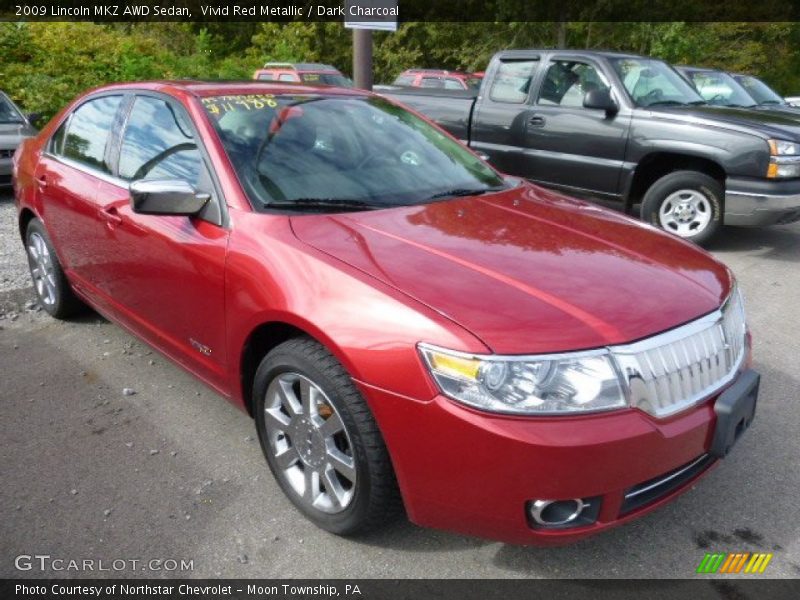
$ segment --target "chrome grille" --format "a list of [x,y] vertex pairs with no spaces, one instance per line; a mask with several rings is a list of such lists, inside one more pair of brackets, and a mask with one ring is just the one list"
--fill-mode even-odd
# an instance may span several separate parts
[[628,345],[611,347],[612,352],[628,390],[630,405],[658,417],[668,416],[686,408],[711,395],[732,380],[741,365],[745,352],[746,326],[742,301],[738,291],[734,291],[722,309],[695,321],[665,333]]

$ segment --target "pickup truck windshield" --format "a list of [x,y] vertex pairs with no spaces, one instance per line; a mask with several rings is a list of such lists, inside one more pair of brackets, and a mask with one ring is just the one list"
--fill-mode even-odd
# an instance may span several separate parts
[[758,78],[746,75],[734,75],[733,77],[748,93],[755,101],[758,105],[782,105],[786,103],[784,99]]
[[613,66],[623,84],[636,106],[640,107],[678,105],[701,104],[706,103],[691,86],[675,71],[663,61],[637,58],[622,58],[610,60]]
[[24,119],[13,104],[7,98],[0,94],[0,123],[23,123]]
[[507,187],[502,177],[460,144],[443,134],[423,120],[382,98],[372,97],[325,95],[287,95],[250,94],[202,98],[202,102],[217,128],[224,147],[255,209],[323,210],[327,212],[398,206],[430,202],[450,197],[483,193]]
[[723,72],[707,71],[688,71],[687,75],[699,93],[709,104],[716,105],[740,107],[754,107],[756,103],[747,91],[729,75]]

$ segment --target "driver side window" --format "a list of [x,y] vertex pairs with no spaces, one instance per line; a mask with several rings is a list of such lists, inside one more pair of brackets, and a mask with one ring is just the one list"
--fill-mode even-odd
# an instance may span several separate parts
[[586,94],[590,91],[598,89],[608,89],[609,86],[602,74],[593,67],[587,64],[569,61],[556,61],[549,67],[541,88],[538,103],[545,105],[555,105],[568,107],[581,108]]
[[186,181],[200,190],[211,192],[208,185],[209,177],[203,161],[185,116],[166,102],[160,99],[147,96],[140,96],[135,99],[123,136],[119,160],[119,176],[127,180],[152,179],[177,179]]

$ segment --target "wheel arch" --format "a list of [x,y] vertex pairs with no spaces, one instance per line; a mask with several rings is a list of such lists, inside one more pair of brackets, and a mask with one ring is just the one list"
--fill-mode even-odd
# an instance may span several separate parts
[[18,220],[20,236],[23,242],[25,242],[26,234],[29,223],[38,216],[30,208],[24,207],[21,211],[19,215],[19,222]]
[[[699,172],[707,175],[719,182],[724,191],[727,174],[723,166],[715,160],[706,157],[676,152],[666,152],[661,151],[648,154],[641,159],[634,171],[626,198],[626,207],[630,208],[635,204],[641,201],[648,189],[660,178],[672,172],[686,170]],[[724,195],[720,200],[724,203]]]
[[242,401],[248,414],[252,417],[254,413],[252,390],[256,371],[263,358],[273,349],[287,340],[299,337],[307,337],[319,343],[335,357],[349,374],[353,376],[352,364],[346,358],[343,352],[326,336],[310,324],[301,322],[285,316],[272,319],[265,320],[251,328],[240,349],[239,360],[239,383]]

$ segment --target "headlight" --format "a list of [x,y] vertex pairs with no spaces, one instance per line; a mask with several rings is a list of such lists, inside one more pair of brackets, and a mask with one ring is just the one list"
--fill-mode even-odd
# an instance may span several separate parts
[[800,177],[800,144],[793,142],[782,140],[770,139],[768,142],[771,158],[768,167],[767,178],[789,178]]
[[419,349],[431,373],[443,392],[453,399],[476,408],[493,412],[537,415],[568,414],[624,408],[627,404],[620,382],[608,351],[602,350],[579,353],[527,357],[472,355],[447,350],[420,343]]

